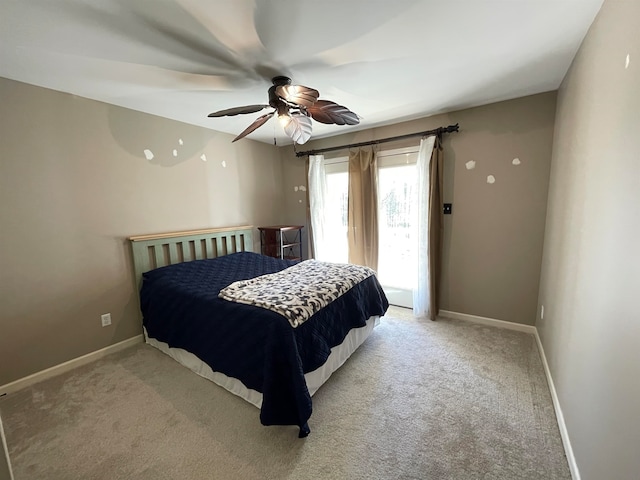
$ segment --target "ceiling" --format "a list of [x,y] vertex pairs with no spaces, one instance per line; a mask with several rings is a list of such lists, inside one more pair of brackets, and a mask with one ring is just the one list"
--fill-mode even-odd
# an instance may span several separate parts
[[[313,138],[329,136],[557,89],[603,0],[149,0],[0,0],[0,76],[236,135],[264,112],[232,117],[206,118],[209,112],[238,106],[267,103],[267,90],[274,75],[287,75],[297,84],[319,89],[320,97],[348,107],[362,118],[359,126],[324,125],[313,121]],[[275,134],[279,146],[292,143],[274,118],[246,138],[273,143]]]

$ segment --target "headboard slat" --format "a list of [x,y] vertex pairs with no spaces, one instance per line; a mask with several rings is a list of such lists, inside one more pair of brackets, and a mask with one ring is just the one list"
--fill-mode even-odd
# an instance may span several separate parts
[[194,240],[193,245],[194,243],[194,252],[195,258],[196,260],[203,259],[202,242],[201,240]]
[[231,237],[227,236],[225,236],[225,241],[224,239],[225,247],[225,255],[227,255],[233,253],[233,243]]
[[164,256],[163,245],[154,245],[153,248],[155,264],[155,268],[157,268],[164,265]]
[[183,241],[181,245],[182,249],[182,260],[183,262],[188,261],[192,261],[195,259],[191,256],[191,252],[189,250],[189,246],[191,242],[192,241]]
[[180,263],[180,261],[178,257],[177,245],[174,243],[166,243],[168,246],[169,255],[168,262],[166,262],[170,265],[171,264]]
[[218,257],[226,255],[225,249],[226,237],[224,235],[217,239],[216,240],[216,247],[217,245],[216,256]]

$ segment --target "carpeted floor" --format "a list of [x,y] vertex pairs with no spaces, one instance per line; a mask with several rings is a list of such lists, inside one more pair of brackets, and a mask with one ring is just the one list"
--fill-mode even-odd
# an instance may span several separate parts
[[408,310],[392,307],[369,339],[314,396],[314,412],[310,420],[311,434],[307,439],[297,439],[297,427],[261,427],[256,408],[188,370],[151,347],[142,344],[0,399],[0,405],[16,480],[135,479],[161,480],[232,479],[456,479],[571,479],[539,355],[532,335],[442,318],[437,322],[415,319]]

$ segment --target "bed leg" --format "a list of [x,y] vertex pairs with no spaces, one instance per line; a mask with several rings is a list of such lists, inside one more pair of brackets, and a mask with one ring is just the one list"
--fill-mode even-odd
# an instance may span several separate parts
[[304,438],[308,436],[310,432],[310,427],[309,429],[308,423],[306,423],[300,427],[299,436],[297,437],[302,438]]

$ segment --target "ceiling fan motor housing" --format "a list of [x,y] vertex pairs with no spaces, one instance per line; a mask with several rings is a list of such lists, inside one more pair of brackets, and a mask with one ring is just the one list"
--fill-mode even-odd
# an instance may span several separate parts
[[272,78],[273,85],[268,90],[269,105],[274,108],[278,111],[278,115],[285,114],[288,110],[283,102],[279,101],[279,96],[275,92],[277,87],[291,84],[291,78],[284,76],[277,76]]
[[284,76],[277,76],[272,78],[272,82],[274,86],[279,86],[290,85],[292,80],[288,77]]

